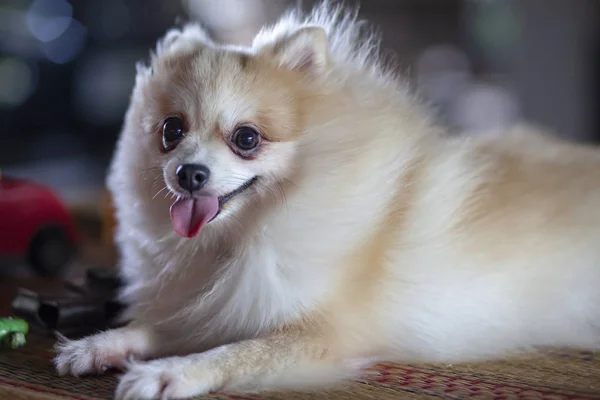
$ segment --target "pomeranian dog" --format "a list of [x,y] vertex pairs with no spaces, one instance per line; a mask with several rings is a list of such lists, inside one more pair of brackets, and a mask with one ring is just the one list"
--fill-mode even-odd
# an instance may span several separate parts
[[263,29],[248,48],[215,44],[196,23],[169,31],[157,46],[148,65],[139,65],[130,105],[107,181],[116,205],[122,275],[127,283],[121,295],[129,305],[126,326],[77,340],[59,340],[55,364],[60,374],[82,375],[116,368],[125,370],[116,389],[116,399],[183,398],[215,391],[250,391],[293,388],[308,389],[350,378],[364,367],[380,361],[462,362],[491,359],[534,350],[540,346],[563,346],[594,349],[600,348],[600,151],[517,128],[498,139],[451,136],[431,121],[427,110],[378,56],[377,38],[364,29],[355,12],[323,3],[307,15],[293,10],[272,27]]

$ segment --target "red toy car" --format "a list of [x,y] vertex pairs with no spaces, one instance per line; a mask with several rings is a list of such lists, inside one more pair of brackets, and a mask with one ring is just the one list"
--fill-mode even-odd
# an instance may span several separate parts
[[53,275],[59,273],[69,262],[77,249],[78,237],[73,221],[65,208],[54,193],[48,188],[30,181],[0,176],[0,258],[25,257],[38,273],[44,275]]

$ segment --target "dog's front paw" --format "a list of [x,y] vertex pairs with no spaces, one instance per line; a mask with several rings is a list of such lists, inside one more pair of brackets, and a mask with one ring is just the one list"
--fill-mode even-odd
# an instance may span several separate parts
[[147,339],[138,332],[124,329],[111,330],[77,340],[70,340],[60,335],[54,348],[56,353],[54,363],[60,376],[70,374],[76,376],[102,373],[109,369],[122,369],[129,358],[141,358],[147,346]]
[[193,356],[186,357],[172,357],[146,362],[134,362],[127,365],[127,371],[122,377],[118,385],[115,396],[116,400],[151,399],[182,399],[208,393],[217,389],[218,378],[216,373],[207,368],[207,364],[199,360],[195,360]]

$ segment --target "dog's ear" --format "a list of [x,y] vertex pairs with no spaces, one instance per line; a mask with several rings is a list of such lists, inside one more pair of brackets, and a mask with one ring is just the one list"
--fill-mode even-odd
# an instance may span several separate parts
[[156,48],[150,51],[150,58],[148,63],[141,61],[136,64],[137,73],[137,77],[142,80],[152,75],[157,64],[162,60],[172,58],[170,57],[192,52],[203,47],[214,45],[214,43],[201,26],[197,23],[189,23],[180,28],[176,27],[169,30],[157,41]]
[[181,27],[173,28],[167,31],[158,41],[155,49],[150,50],[149,60],[136,62],[136,86],[141,84],[154,74],[155,66],[163,59],[169,59],[170,56],[175,56],[191,52],[204,47],[214,45],[214,43],[201,26],[197,23],[189,23]]
[[266,49],[277,63],[282,67],[297,71],[304,72],[308,74],[317,74],[322,71],[327,67],[329,60],[329,46],[327,34],[323,28],[315,26],[310,26],[301,28],[287,36],[276,40],[273,45]]
[[212,44],[212,42],[210,38],[203,28],[197,23],[189,23],[180,28],[174,28],[169,30],[157,43],[155,54],[159,57],[162,55],[170,53],[183,53],[192,51],[197,48]]

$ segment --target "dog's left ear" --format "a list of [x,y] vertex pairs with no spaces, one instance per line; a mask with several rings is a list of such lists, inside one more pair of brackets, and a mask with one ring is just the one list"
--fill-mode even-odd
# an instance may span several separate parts
[[271,55],[278,64],[282,67],[309,74],[317,74],[322,71],[327,67],[329,60],[329,45],[327,35],[323,28],[315,26],[309,26],[300,29],[290,35],[276,41],[271,48]]

